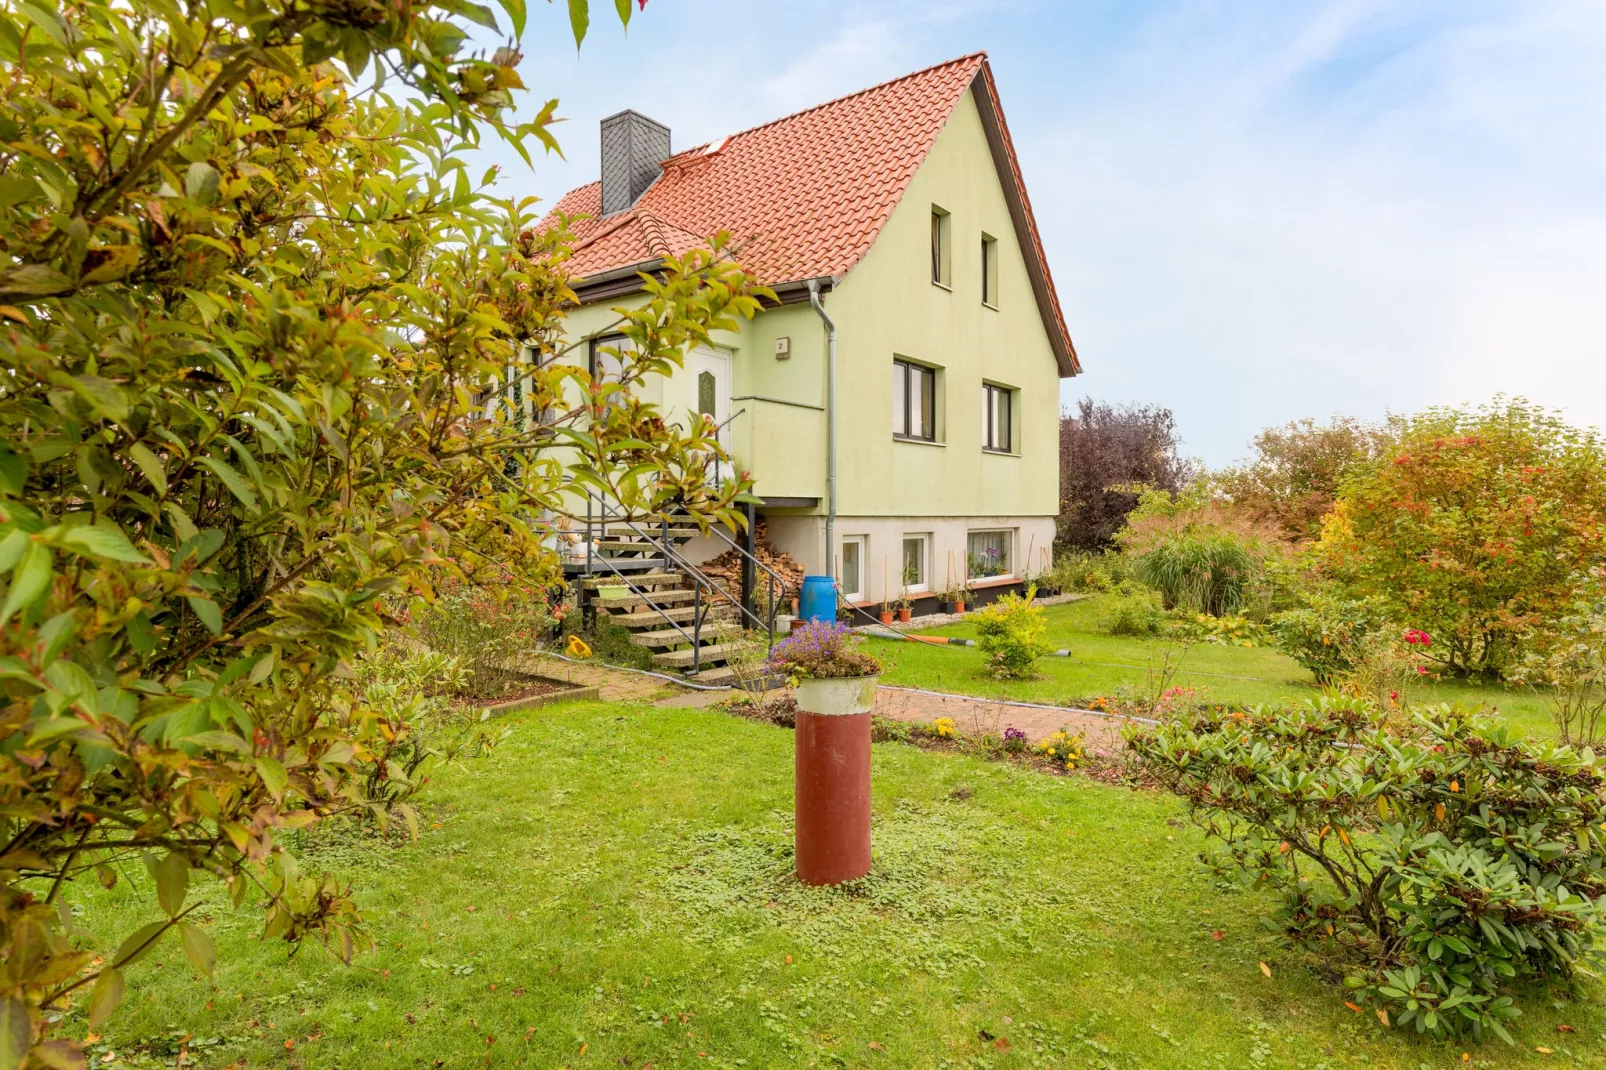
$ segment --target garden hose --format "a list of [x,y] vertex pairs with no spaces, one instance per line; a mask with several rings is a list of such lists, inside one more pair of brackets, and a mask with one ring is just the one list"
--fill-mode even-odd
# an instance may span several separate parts
[[[976,647],[976,640],[955,637],[927,636],[903,633],[879,625],[867,626],[856,629],[861,633],[877,638],[926,643],[932,645]],[[1043,656],[1062,657],[1072,657],[1072,652],[1068,648],[1044,653]]]

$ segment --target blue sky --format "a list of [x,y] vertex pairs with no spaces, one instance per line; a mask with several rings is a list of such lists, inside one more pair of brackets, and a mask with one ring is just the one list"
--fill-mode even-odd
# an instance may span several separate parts
[[1064,404],[1084,394],[1173,408],[1188,452],[1218,466],[1241,456],[1255,430],[1299,417],[1348,413],[1366,417],[1516,393],[1561,409],[1573,422],[1606,425],[1606,3],[1560,0],[1283,3],[1108,0],[792,3],[652,0],[622,32],[606,0],[593,0],[593,28],[577,57],[560,4],[532,3],[524,42],[528,108],[557,95],[565,158],[539,157],[533,174],[504,149],[483,154],[504,164],[501,193],[536,193],[548,202],[597,174],[597,120],[631,106],[672,127],[675,148],[687,147],[980,48],[989,53],[1084,375],[1061,384]]

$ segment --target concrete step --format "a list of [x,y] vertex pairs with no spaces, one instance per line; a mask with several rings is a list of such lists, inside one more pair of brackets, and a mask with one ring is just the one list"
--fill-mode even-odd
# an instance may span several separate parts
[[[645,537],[658,538],[664,533],[664,529],[657,526],[643,524],[634,529],[627,525],[611,525],[607,530],[607,536],[629,539]],[[669,538],[677,540],[688,540],[702,533],[695,527],[683,527],[671,526],[667,531]]]
[[[681,649],[653,655],[650,661],[657,666],[685,669],[692,667],[694,652],[689,648]],[[704,668],[724,663],[728,656],[740,649],[741,644],[732,643],[703,646],[701,654],[701,663]]]
[[689,589],[670,589],[659,588],[640,593],[631,593],[621,599],[596,599],[593,604],[612,613],[617,610],[628,611],[638,606],[665,607],[693,601],[696,592]]
[[[628,629],[662,626],[666,620],[681,623],[693,621],[696,606],[685,606],[677,608],[651,609],[627,613],[612,613],[609,618],[612,623]],[[737,615],[735,607],[724,605],[711,605],[704,608],[704,621],[729,619]],[[686,590],[686,596],[694,593]]]
[[722,664],[713,668],[705,669],[698,673],[688,677],[690,681],[711,686],[733,687],[736,683],[735,672],[727,665]]
[[[690,640],[686,637],[694,633],[690,625],[683,625],[681,629],[668,627],[658,630],[639,632],[631,635],[631,642],[640,646],[661,648],[688,644]],[[742,629],[733,624],[717,621],[703,624],[700,637],[706,649],[711,642],[740,633]]]
[[[628,584],[637,587],[677,587],[684,581],[680,572],[655,570],[638,573],[632,573],[628,576]],[[599,587],[627,585],[627,580],[605,573],[589,577],[584,581],[587,588],[594,590]],[[634,562],[615,562],[621,567]]]
[[659,550],[657,544],[653,541],[645,539],[605,539],[593,542],[593,549],[598,552],[648,552],[655,553]]

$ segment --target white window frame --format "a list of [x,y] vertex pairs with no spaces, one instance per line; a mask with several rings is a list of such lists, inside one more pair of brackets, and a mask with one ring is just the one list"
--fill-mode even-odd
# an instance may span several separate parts
[[[983,449],[987,452],[1009,454],[1015,452],[1014,440],[1016,420],[1015,389],[1000,384],[983,382]],[[994,419],[994,396],[1002,396],[1005,406],[1006,425],[1000,440]]]
[[857,582],[860,589],[851,591],[842,586],[841,597],[848,602],[864,601],[866,597],[866,573],[868,558],[868,536],[862,535],[842,536],[839,563],[839,584],[842,579],[841,575],[847,559],[847,546],[851,544],[857,547],[858,553]]
[[[901,381],[903,402],[902,411],[893,413],[893,438],[902,440],[931,443],[937,441],[937,428],[939,375],[937,369],[900,357],[894,357],[894,385],[893,398],[895,410],[900,393],[898,388]],[[929,420],[928,434],[911,433],[908,429],[912,412],[910,387],[918,376],[928,377],[930,385],[929,400],[929,410],[921,414],[923,418]]]
[[999,241],[984,231],[981,236],[981,299],[984,306],[996,310],[999,306],[998,284],[999,268]]
[[934,203],[931,207],[931,249],[930,254],[931,280],[933,284],[946,290],[952,290],[952,214]]
[[[997,581],[1015,577],[1015,554],[1018,532],[1014,529],[985,528],[968,530],[966,534],[966,562],[969,578],[974,581]],[[1003,572],[986,576],[979,575],[971,567],[972,556],[971,539],[980,535],[1002,535],[1005,540],[1007,557],[1006,568]]]
[[[900,592],[906,591],[912,594],[923,593],[930,590],[931,568],[931,550],[932,538],[929,532],[905,532],[900,547],[900,568],[898,584]],[[911,584],[904,583],[905,567],[905,556],[910,541],[919,541],[919,582]]]

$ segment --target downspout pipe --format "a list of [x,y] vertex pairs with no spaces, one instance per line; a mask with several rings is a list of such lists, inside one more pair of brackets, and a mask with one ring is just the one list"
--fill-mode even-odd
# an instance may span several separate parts
[[808,285],[811,306],[825,325],[827,336],[827,464],[826,468],[827,512],[825,526],[825,572],[830,579],[836,581],[835,543],[834,539],[837,508],[837,343],[836,326],[825,310],[821,299],[819,279],[810,279]]

